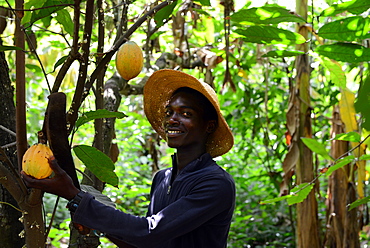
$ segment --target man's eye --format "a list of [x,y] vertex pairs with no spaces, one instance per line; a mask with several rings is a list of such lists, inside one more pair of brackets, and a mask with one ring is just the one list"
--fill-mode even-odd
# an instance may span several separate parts
[[183,112],[183,116],[188,117],[192,116],[191,115],[191,113],[189,112]]

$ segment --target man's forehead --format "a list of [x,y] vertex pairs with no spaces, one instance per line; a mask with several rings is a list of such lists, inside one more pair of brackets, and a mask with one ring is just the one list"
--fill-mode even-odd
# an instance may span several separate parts
[[165,108],[170,108],[176,105],[176,107],[193,109],[198,110],[203,110],[203,104],[201,104],[201,100],[197,97],[191,94],[184,92],[179,92],[172,96],[166,103]]

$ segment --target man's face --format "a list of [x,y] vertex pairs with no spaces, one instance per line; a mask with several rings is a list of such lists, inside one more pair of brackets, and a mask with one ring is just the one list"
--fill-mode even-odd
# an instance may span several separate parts
[[172,97],[165,109],[165,116],[163,125],[166,132],[166,136],[169,147],[175,148],[179,151],[189,149],[205,149],[205,145],[208,133],[207,132],[208,121],[205,121],[204,116],[204,112],[202,104],[200,104],[200,100],[188,93],[183,92],[179,92]]

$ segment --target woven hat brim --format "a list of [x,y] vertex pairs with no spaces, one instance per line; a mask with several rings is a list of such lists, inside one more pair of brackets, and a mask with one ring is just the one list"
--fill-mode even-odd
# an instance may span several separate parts
[[154,130],[159,134],[161,138],[166,139],[166,135],[163,126],[165,107],[168,103],[169,99],[178,88],[185,87],[193,88],[203,94],[212,104],[217,111],[218,119],[218,125],[216,129],[208,138],[206,146],[206,150],[212,157],[216,157],[225,154],[232,148],[234,141],[232,133],[226,121],[220,112],[220,108],[217,96],[213,89],[207,84],[199,81],[194,77],[183,72],[169,69],[165,69],[154,72],[149,78],[144,87],[144,110],[146,115]]

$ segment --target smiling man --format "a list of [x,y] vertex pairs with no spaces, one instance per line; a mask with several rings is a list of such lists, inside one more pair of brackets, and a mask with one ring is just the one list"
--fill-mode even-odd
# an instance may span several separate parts
[[49,179],[37,180],[24,175],[24,180],[29,187],[34,187],[60,196],[70,200],[68,207],[74,214],[73,221],[88,227],[105,233],[120,247],[125,247],[129,244],[134,247],[169,248],[223,248],[227,246],[227,239],[235,203],[235,186],[232,177],[212,159],[229,151],[233,145],[233,136],[225,120],[221,114],[216,94],[210,86],[185,73],[173,70],[161,70],[154,73],[148,80],[144,88],[144,109],[147,117],[152,126],[162,138],[166,140],[169,147],[175,148],[176,152],[172,157],[172,167],[159,171],[154,177],[150,195],[151,199],[146,217],[134,216],[104,205],[95,200],[93,196],[88,193],[80,191],[74,187],[72,182],[65,172],[61,170],[55,160],[51,160],[51,165],[55,173],[54,177]]

